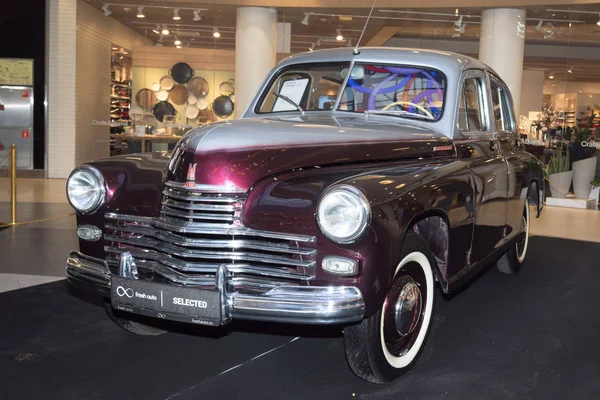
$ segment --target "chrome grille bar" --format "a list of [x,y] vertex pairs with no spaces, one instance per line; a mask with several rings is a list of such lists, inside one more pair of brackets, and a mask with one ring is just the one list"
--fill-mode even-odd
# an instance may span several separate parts
[[288,244],[253,240],[235,239],[225,240],[209,239],[191,238],[165,231],[161,231],[154,229],[141,226],[132,225],[122,226],[114,224],[106,224],[105,228],[109,230],[118,231],[127,233],[143,235],[147,237],[152,237],[178,246],[209,249],[212,248],[251,249],[272,252],[278,252],[290,254],[295,254],[307,256],[315,255],[317,250],[313,249],[293,247]]
[[129,238],[112,235],[105,235],[105,240],[159,251],[174,256],[187,259],[192,258],[240,261],[254,262],[270,264],[288,265],[306,268],[311,268],[315,266],[315,262],[292,259],[284,256],[274,255],[263,253],[257,253],[234,251],[208,251],[189,249],[166,243],[150,239],[142,238]]
[[193,201],[215,203],[235,203],[241,200],[245,200],[245,196],[237,196],[233,195],[221,196],[214,196],[210,197],[197,194],[192,194],[187,192],[170,189],[166,189],[163,191],[163,195],[172,198],[180,200],[189,201]]
[[233,216],[233,214],[215,214],[192,212],[187,212],[170,208],[171,207],[164,206],[161,212],[163,215],[167,215],[187,219],[226,221],[232,221],[235,219],[239,219]]

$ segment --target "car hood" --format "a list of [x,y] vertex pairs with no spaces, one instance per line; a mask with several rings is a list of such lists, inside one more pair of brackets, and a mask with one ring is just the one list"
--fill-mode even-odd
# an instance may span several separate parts
[[[444,156],[454,156],[454,148],[450,139],[443,134],[396,117],[339,115],[331,114],[297,116],[252,118],[229,121],[213,124],[190,131],[182,138],[174,152],[170,170],[176,181],[185,182],[190,171],[195,173],[195,182],[199,184],[235,186],[247,190],[257,181],[263,177],[301,168],[317,168],[334,165],[386,161]],[[190,167],[196,163],[195,171]]]

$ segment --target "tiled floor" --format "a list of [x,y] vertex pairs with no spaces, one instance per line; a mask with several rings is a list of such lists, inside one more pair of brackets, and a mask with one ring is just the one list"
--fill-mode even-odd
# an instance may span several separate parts
[[[77,240],[75,234],[76,224],[73,212],[65,197],[65,180],[55,179],[19,179],[18,184],[18,222],[39,220],[43,221],[0,230],[0,292],[48,282],[63,278],[65,261],[70,251],[77,248]],[[545,206],[539,219],[531,219],[531,236],[546,236],[584,241],[600,242],[600,211],[561,208]],[[0,177],[0,222],[8,220],[10,216],[9,195],[9,181]]]

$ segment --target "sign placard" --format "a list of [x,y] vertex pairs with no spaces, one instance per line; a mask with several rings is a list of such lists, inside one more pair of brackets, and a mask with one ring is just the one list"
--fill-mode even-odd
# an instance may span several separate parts
[[0,84],[7,85],[33,86],[33,59],[4,58],[0,58]]

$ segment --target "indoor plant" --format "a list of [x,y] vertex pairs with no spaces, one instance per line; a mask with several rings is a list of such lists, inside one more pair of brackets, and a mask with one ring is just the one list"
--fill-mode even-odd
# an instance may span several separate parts
[[594,135],[596,131],[594,127],[594,121],[598,114],[596,112],[599,106],[595,106],[591,110],[589,117],[583,120],[581,124],[575,126],[571,139],[570,154],[572,163],[573,179],[573,190],[576,197],[581,198],[588,198],[591,188],[591,182],[595,175],[597,163],[597,159],[595,155],[595,148],[589,142],[595,139]]
[[550,189],[552,197],[561,198],[565,198],[570,188],[573,176],[573,171],[571,171],[569,166],[570,162],[570,156],[567,148],[557,147],[557,149],[550,159],[546,167],[545,172],[550,184]]

